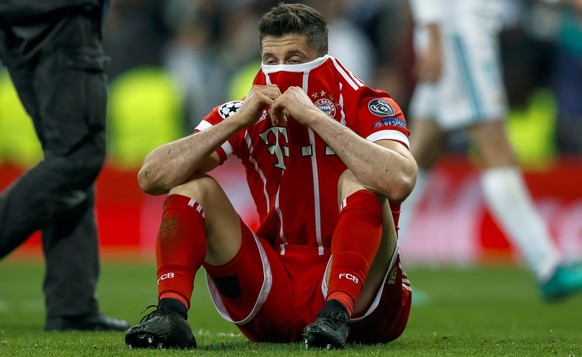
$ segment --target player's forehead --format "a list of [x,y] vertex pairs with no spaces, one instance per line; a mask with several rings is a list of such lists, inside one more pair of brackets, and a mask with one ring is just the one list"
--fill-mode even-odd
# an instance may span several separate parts
[[268,54],[273,55],[281,55],[296,52],[304,53],[308,54],[316,50],[308,44],[306,36],[301,34],[287,34],[279,37],[271,36],[266,36],[262,39],[261,50],[262,55]]

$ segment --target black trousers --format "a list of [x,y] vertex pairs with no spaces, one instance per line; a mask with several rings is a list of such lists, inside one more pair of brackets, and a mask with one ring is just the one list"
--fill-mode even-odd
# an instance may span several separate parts
[[99,272],[98,238],[94,210],[94,182],[102,166],[106,151],[105,131],[106,93],[105,58],[101,42],[101,11],[71,8],[66,11],[52,13],[50,17],[20,25],[0,23],[0,58],[8,70],[24,107],[32,119],[44,153],[44,159],[0,194],[0,258],[5,257],[37,230],[42,230],[43,249],[46,260],[46,271],[43,287],[48,318],[92,314],[100,311],[95,293]]

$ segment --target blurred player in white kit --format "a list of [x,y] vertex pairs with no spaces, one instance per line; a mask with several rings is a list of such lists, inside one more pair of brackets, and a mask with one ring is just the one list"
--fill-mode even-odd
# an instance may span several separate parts
[[559,300],[582,290],[582,268],[564,264],[560,253],[551,238],[543,219],[536,210],[531,198],[505,131],[505,120],[508,109],[500,62],[498,36],[502,24],[503,0],[411,0],[411,7],[415,24],[415,69],[418,81],[410,103],[411,119],[411,150],[420,168],[415,189],[404,204],[400,220],[400,238],[404,239],[413,214],[425,191],[429,170],[446,151],[448,134],[457,130],[465,130],[475,151],[480,168],[480,182],[488,209],[511,242],[520,250],[528,266],[535,276],[542,297],[547,300]]

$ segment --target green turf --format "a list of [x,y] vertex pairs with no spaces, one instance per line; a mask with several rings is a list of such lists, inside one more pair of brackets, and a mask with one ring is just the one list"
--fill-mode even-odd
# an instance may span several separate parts
[[[212,306],[202,279],[198,278],[189,320],[200,346],[197,351],[128,350],[123,341],[123,333],[47,333],[43,331],[44,311],[41,289],[43,263],[10,259],[0,262],[0,356],[156,356],[161,355],[248,356],[287,355],[382,356],[386,355],[403,356],[582,356],[582,295],[559,304],[548,304],[541,301],[529,274],[523,270],[513,267],[495,267],[463,269],[447,268],[432,269],[416,267],[407,269],[413,286],[424,292],[428,299],[425,304],[413,306],[408,326],[402,337],[390,344],[371,346],[348,345],[345,351],[305,351],[300,344],[259,344],[247,342],[237,329],[221,319]],[[127,263],[104,263],[98,292],[103,311],[116,317],[128,319],[132,324],[139,321],[141,309],[155,301],[154,265],[150,262]]]

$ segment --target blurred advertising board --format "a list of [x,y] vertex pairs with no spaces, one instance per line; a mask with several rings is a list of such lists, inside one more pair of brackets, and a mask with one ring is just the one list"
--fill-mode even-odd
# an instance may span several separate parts
[[[401,250],[405,260],[410,263],[443,265],[448,264],[462,265],[501,260],[519,260],[519,255],[511,246],[486,209],[480,189],[478,174],[464,158],[448,157],[436,167],[430,179],[428,188]],[[97,180],[97,215],[99,226],[101,248],[104,253],[119,251],[135,253],[152,257],[161,215],[161,209],[165,196],[149,196],[141,192],[136,181],[137,170],[118,169],[111,165],[106,165]],[[536,207],[545,219],[553,238],[567,259],[582,258],[582,158],[557,160],[553,165],[540,171],[525,171],[524,177],[532,194]],[[257,215],[245,182],[242,166],[236,161],[230,160],[212,174],[222,184],[237,210],[249,225],[257,226]],[[8,184],[21,174],[23,170],[17,167],[5,164],[0,166],[0,189],[4,189]],[[40,240],[38,232],[17,250],[28,252],[40,251]]]

